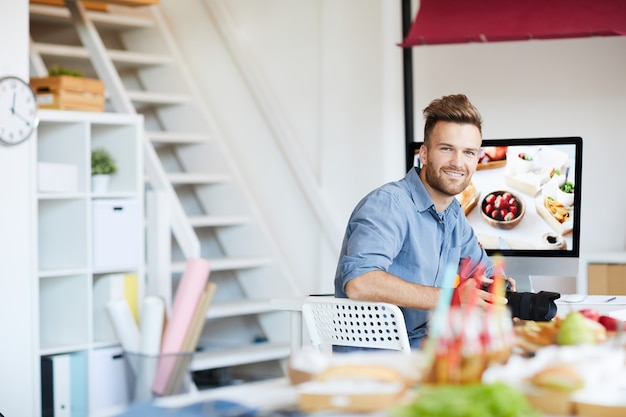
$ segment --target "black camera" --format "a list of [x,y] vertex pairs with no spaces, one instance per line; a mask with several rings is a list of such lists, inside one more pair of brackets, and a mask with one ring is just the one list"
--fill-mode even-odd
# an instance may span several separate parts
[[556,315],[557,311],[557,307],[555,302],[561,295],[555,292],[541,291],[537,293],[525,292],[517,292],[507,291],[506,296],[509,308],[513,317],[519,318],[523,320],[544,321],[551,321]]

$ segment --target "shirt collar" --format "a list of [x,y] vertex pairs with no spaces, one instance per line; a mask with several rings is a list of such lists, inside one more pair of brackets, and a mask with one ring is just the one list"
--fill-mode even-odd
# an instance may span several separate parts
[[[418,212],[423,212],[428,210],[432,207],[435,211],[434,203],[423,184],[421,179],[419,176],[420,168],[415,167],[408,172],[405,178],[409,186],[411,197]],[[445,211],[443,215],[451,215],[453,219],[458,217],[462,210],[461,206],[456,197]]]

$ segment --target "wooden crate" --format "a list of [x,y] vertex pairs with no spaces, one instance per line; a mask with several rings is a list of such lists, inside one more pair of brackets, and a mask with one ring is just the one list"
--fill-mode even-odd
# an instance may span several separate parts
[[159,4],[161,0],[91,0],[94,2],[110,4],[115,5],[128,6],[132,7],[152,5]]
[[[83,4],[87,10],[102,11],[107,11],[109,6],[105,3],[90,1],[84,1]],[[65,7],[65,3],[64,0],[30,0],[30,3],[35,4],[51,5],[56,6]]]
[[103,111],[105,107],[104,85],[100,80],[94,79],[62,75],[42,78],[30,78],[30,84],[36,95],[39,107],[45,109],[77,110],[86,111]]

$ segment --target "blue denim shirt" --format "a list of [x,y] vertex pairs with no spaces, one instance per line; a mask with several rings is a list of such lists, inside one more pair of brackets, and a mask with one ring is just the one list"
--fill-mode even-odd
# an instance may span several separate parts
[[[415,168],[410,170],[404,179],[386,184],[370,193],[359,202],[350,217],[343,242],[335,278],[335,296],[346,298],[345,287],[347,282],[372,270],[382,270],[413,283],[440,288],[446,267],[450,263],[458,267],[462,258],[470,258],[473,265],[483,265],[487,267],[487,275],[490,275],[493,264],[479,243],[473,230],[467,220],[459,202],[455,199],[443,213],[438,213],[418,174],[419,170]],[[426,334],[430,311],[402,308],[412,347],[419,347],[422,339]]]

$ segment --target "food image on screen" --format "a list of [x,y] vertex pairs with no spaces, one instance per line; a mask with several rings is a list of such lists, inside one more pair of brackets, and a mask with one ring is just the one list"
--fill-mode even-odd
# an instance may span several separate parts
[[520,145],[512,144],[505,146],[488,146],[489,150],[480,153],[485,155],[484,162],[479,161],[478,168],[472,179],[474,189],[484,197],[477,207],[466,214],[482,245],[488,250],[535,249],[566,250],[572,247],[572,232],[575,215],[573,200],[576,192],[575,179],[575,155],[576,149],[574,144],[527,144],[520,141]]
[[[534,271],[544,273],[547,263],[537,263],[537,258],[578,258],[580,250],[580,219],[583,142],[581,137],[528,138],[484,139],[478,157],[476,170],[468,187],[456,197],[475,232],[481,245],[486,249],[488,255],[500,254],[509,258],[532,259]],[[413,165],[420,168],[419,151],[422,142],[411,142],[408,151],[413,157]],[[525,271],[530,269],[530,264],[519,264]]]

